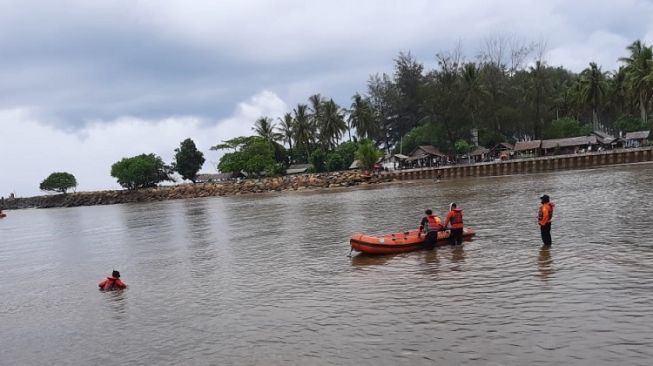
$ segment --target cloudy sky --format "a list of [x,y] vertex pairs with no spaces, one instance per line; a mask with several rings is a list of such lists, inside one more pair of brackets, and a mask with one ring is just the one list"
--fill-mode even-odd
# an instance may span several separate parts
[[278,117],[316,92],[333,98],[344,107],[356,91],[364,92],[369,74],[392,71],[393,60],[400,51],[409,51],[428,67],[434,63],[434,55],[461,43],[465,54],[472,60],[489,36],[508,36],[529,41],[545,41],[547,45],[546,62],[578,71],[594,60],[608,70],[616,68],[626,46],[637,39],[653,44],[653,2],[644,0],[599,1],[537,0],[327,1],[255,0],[249,1],[113,0],[73,1],[0,0],[0,197],[15,192],[18,197],[39,194],[38,185],[52,171],[66,171],[76,175],[81,191],[120,188],[109,174],[111,164],[124,157],[153,152],[169,162],[181,140],[191,136],[208,160],[202,171],[213,172],[220,155],[207,149],[222,140],[250,133],[254,120],[261,116]]

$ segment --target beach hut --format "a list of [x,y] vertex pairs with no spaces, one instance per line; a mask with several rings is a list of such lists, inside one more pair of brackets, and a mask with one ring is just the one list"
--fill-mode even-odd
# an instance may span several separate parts
[[482,162],[487,160],[489,153],[490,150],[486,148],[481,146],[478,146],[468,154],[469,158],[468,157],[469,161],[476,163]]
[[532,140],[530,141],[518,141],[514,146],[514,151],[516,155],[522,158],[533,157],[541,155],[541,148],[542,140]]
[[601,131],[593,131],[592,134],[596,137],[598,146],[593,146],[591,151],[598,151],[606,149],[612,149],[616,148],[623,147],[623,139],[613,136]]
[[648,145],[648,139],[651,131],[638,131],[626,133],[624,137],[624,147],[631,148],[635,147],[639,147]]
[[408,159],[405,160],[409,163],[410,167],[427,167],[438,166],[447,163],[447,155],[442,153],[435,147],[431,145],[422,145],[415,148],[410,154]]
[[510,158],[514,152],[514,145],[510,144],[506,142],[502,142],[489,149],[488,158],[493,160],[495,159],[506,160]]
[[597,136],[592,135],[590,136],[585,136],[555,139],[542,140],[541,144],[541,148],[545,155],[572,154],[582,152],[591,151],[593,146],[598,145]]

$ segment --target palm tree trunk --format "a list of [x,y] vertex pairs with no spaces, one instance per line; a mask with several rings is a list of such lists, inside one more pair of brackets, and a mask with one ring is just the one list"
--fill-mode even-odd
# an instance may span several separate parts
[[644,124],[647,124],[647,117],[648,117],[646,101],[646,96],[644,91],[640,91],[639,96],[639,101],[640,113],[641,119]]

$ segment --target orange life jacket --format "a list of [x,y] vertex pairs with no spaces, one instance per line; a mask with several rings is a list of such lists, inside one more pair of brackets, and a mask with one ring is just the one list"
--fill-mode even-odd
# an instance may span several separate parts
[[118,278],[111,277],[107,277],[105,280],[101,281],[98,285],[101,290],[106,290],[110,291],[111,290],[124,289],[128,286]]
[[454,229],[459,229],[463,228],[464,225],[463,220],[463,214],[462,209],[458,208],[456,208],[448,212],[448,214],[444,225],[446,228],[447,224],[451,224],[451,228]]
[[427,220],[426,230],[427,232],[438,231],[442,229],[442,226],[440,218],[436,216],[432,215],[428,215],[426,216]]
[[543,203],[539,209],[538,216],[538,223],[541,225],[545,225],[551,222],[552,220],[553,212],[555,204],[548,202],[547,203]]

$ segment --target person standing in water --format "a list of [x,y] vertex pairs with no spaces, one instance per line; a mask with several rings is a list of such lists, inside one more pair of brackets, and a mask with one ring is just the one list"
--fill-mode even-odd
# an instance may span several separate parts
[[449,223],[451,226],[450,233],[450,237],[449,237],[451,245],[462,244],[463,238],[463,214],[462,209],[458,208],[455,202],[450,204],[450,209],[448,213],[443,226],[446,228]]
[[548,247],[552,245],[551,230],[551,224],[553,213],[554,208],[554,204],[550,202],[550,197],[546,194],[541,197],[541,205],[538,212],[538,221],[541,231],[541,236],[544,246]]
[[419,236],[423,231],[426,233],[425,242],[425,248],[428,250],[433,250],[437,241],[437,233],[443,229],[440,218],[437,216],[433,215],[432,210],[428,209],[425,212],[426,216],[422,218],[419,229]]
[[107,291],[118,290],[127,288],[126,284],[120,280],[120,275],[119,271],[113,270],[111,277],[108,277],[102,281],[98,284],[100,291]]

